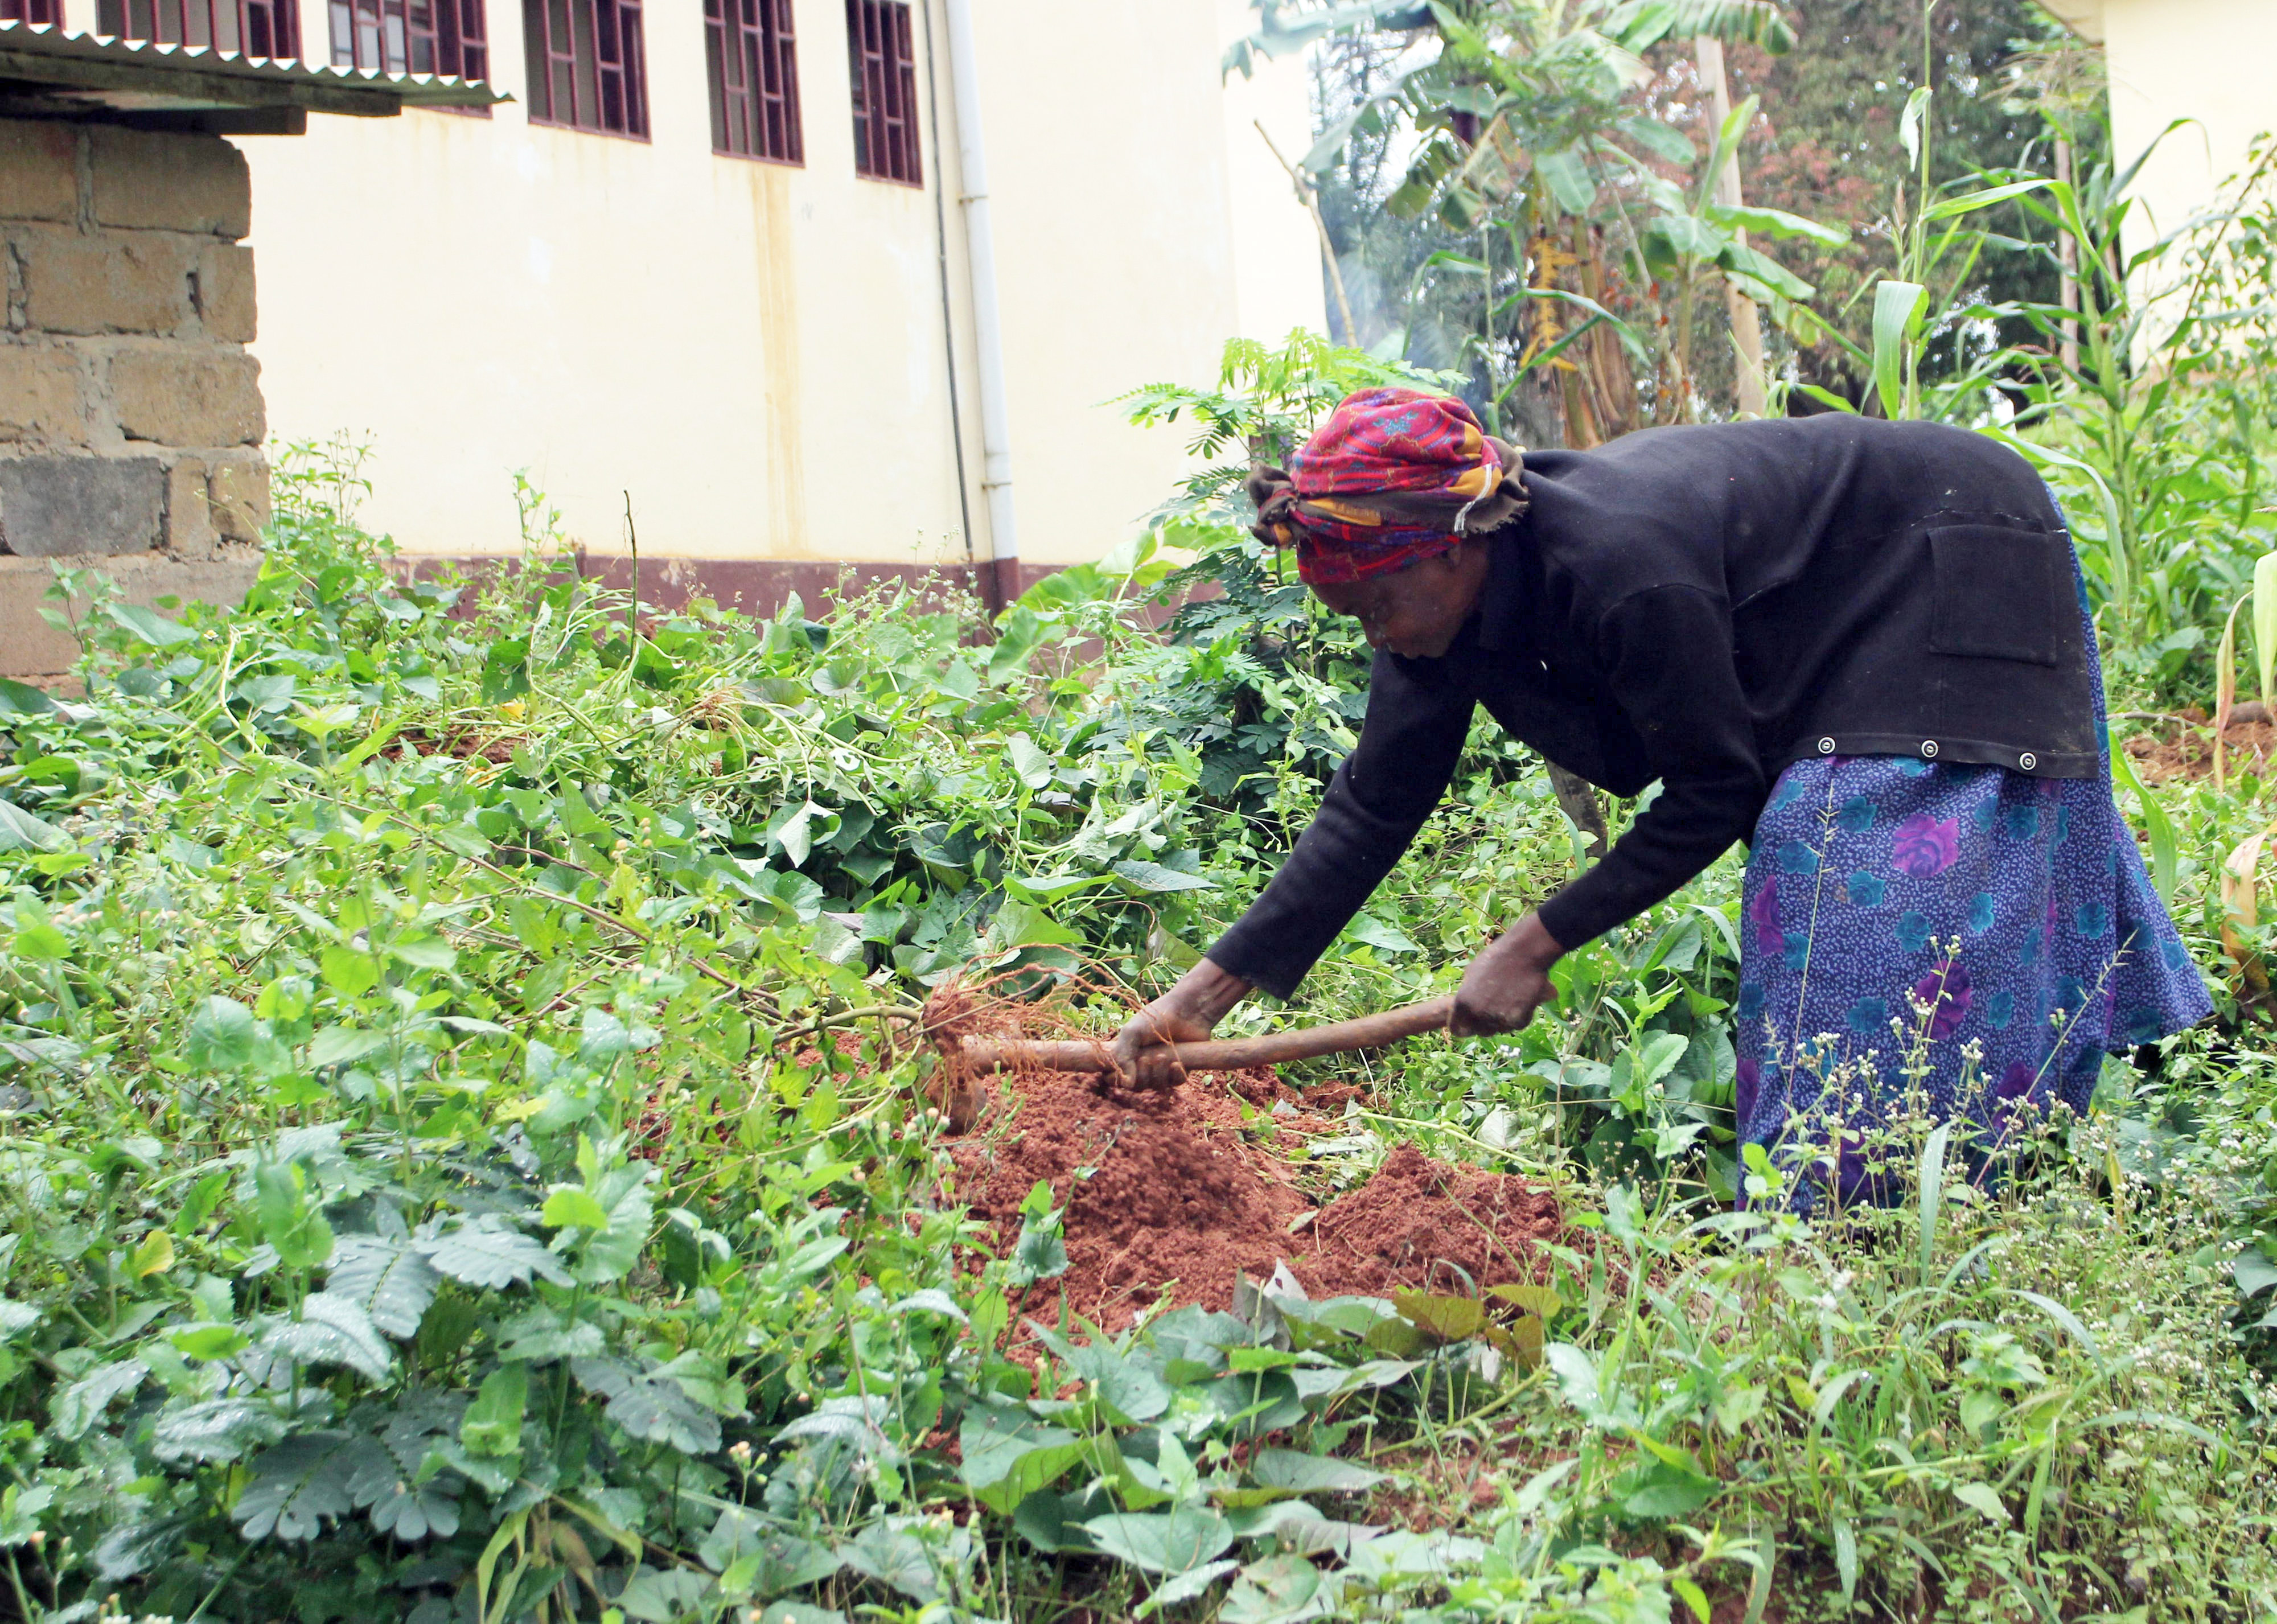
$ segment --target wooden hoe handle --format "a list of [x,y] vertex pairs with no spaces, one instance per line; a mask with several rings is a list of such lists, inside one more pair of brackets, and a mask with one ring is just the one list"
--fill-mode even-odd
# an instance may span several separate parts
[[[1443,997],[1359,1018],[1286,1031],[1260,1037],[1170,1045],[1171,1052],[1187,1071],[1230,1071],[1384,1046],[1401,1039],[1446,1027],[1453,1010],[1453,998]],[[962,1041],[956,1052],[980,1070],[1022,1066],[1056,1071],[1108,1073],[1116,1070],[1110,1041],[1102,1040],[1039,1041],[982,1038]]]

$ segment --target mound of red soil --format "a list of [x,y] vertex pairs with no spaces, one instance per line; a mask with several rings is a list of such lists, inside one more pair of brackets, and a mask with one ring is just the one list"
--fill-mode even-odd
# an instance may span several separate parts
[[1332,1201],[1309,1228],[1312,1250],[1291,1266],[1313,1294],[1387,1294],[1398,1289],[1425,1289],[1466,1295],[1496,1284],[1543,1282],[1548,1271],[1543,1245],[1557,1239],[1565,1228],[1555,1196],[1519,1178],[1430,1159],[1409,1145],[1395,1148],[1366,1184]]
[[[1397,1289],[1460,1290],[1546,1276],[1542,1245],[1563,1231],[1555,1198],[1519,1179],[1431,1161],[1409,1147],[1395,1150],[1368,1183],[1318,1209],[1258,1128],[1269,1119],[1275,1137],[1322,1132],[1333,1124],[1311,1109],[1329,1091],[1290,1089],[1268,1068],[1231,1077],[1199,1077],[1173,1092],[1101,1090],[1094,1079],[1062,1073],[1031,1074],[1002,1086],[975,1132],[954,1143],[961,1198],[1009,1249],[1020,1231],[1020,1203],[1040,1178],[1062,1208],[1069,1270],[1047,1289],[1064,1290],[1073,1312],[1116,1331],[1161,1299],[1230,1309],[1238,1272],[1260,1280],[1283,1261],[1311,1295],[1384,1294]],[[1251,1102],[1248,1132],[1236,1094]]]

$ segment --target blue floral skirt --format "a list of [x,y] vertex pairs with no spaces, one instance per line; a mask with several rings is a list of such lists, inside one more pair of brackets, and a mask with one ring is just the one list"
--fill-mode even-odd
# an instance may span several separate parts
[[[2005,770],[1889,757],[1834,757],[1801,760],[1783,772],[1759,820],[1744,879],[1735,1098],[1740,1141],[1762,1146],[1786,1178],[1783,1202],[1809,1209],[1832,1183],[1839,1202],[1894,1198],[1912,1182],[1876,1178],[1864,1148],[1882,1125],[1913,1109],[1970,1128],[1953,1150],[1978,1167],[1997,1163],[2018,1118],[2038,1120],[2058,1101],[2083,1115],[2106,1056],[2192,1025],[2211,1013],[2210,999],[2114,804],[2106,764],[2095,780],[2038,780]],[[2100,672],[2095,674],[2098,723],[2103,723]]]

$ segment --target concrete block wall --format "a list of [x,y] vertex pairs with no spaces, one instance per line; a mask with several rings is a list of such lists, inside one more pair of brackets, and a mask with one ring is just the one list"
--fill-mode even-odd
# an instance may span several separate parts
[[257,570],[260,531],[270,513],[259,363],[245,350],[255,330],[248,172],[243,156],[220,137],[136,131],[106,125],[0,119],[0,675],[38,676],[66,669],[78,650],[36,614],[56,564],[100,566],[139,602],[169,595],[225,600],[241,595]]

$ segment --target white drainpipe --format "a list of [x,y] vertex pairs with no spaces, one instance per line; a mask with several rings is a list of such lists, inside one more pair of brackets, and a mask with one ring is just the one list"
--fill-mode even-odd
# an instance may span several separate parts
[[957,130],[980,400],[984,457],[983,482],[998,589],[1007,600],[1017,593],[1017,553],[1002,347],[971,0],[945,0],[955,113]]

